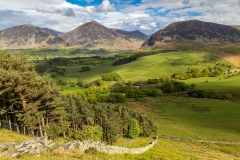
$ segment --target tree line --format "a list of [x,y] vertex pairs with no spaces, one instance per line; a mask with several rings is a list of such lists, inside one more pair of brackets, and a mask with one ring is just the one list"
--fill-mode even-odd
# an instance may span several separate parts
[[165,53],[170,51],[167,50],[157,50],[153,51],[143,52],[131,53],[130,56],[126,56],[120,59],[119,59],[111,64],[114,66],[121,65],[129,63],[138,59],[139,58],[146,56],[152,55],[160,53]]

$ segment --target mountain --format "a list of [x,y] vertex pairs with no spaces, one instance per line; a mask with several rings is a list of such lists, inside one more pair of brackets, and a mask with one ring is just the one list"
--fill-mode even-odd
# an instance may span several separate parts
[[240,30],[240,26],[238,25],[234,25],[231,27],[238,28],[236,29]]
[[132,39],[130,38],[146,41],[149,37],[149,36],[137,30],[133,31],[126,31],[118,29],[110,29],[120,34],[125,36],[127,38]]
[[46,28],[40,28],[43,30],[49,33],[50,34],[54,35],[55,36],[59,36],[60,34],[64,34],[63,33],[52,29]]
[[75,46],[87,48],[95,48],[116,49],[123,50],[128,49],[135,49],[139,48],[144,41],[140,40],[126,39],[125,36],[120,34],[115,31],[108,28],[95,21],[93,21],[84,24],[80,26],[69,32],[60,35],[61,38],[64,39],[68,46]]
[[52,44],[62,43],[63,41],[61,38],[57,37],[38,27],[31,24],[24,24],[26,25],[21,25],[10,28],[3,30],[0,31],[0,46],[2,49],[6,49],[11,48],[11,49],[22,48],[27,48],[42,47],[46,47]]
[[163,29],[160,30],[155,33],[144,43],[143,42],[142,48],[149,48],[158,46],[160,47],[164,45],[166,45],[174,41],[178,41],[197,42],[201,42],[211,44],[223,44],[240,43],[240,30],[230,26],[219,24],[194,20],[190,20],[188,21],[176,22],[169,25]]

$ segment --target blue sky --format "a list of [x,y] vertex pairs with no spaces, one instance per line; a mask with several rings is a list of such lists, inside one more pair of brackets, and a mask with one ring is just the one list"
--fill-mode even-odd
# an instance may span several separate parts
[[0,0],[0,30],[23,24],[32,24],[41,27],[46,27],[63,32],[67,32],[89,21],[96,21],[110,28],[116,28],[129,31],[135,30],[139,30],[147,34],[151,34],[163,28],[171,23],[178,21],[182,21],[196,19],[204,21],[230,25],[240,25],[240,0],[20,0],[6,0],[8,1]]

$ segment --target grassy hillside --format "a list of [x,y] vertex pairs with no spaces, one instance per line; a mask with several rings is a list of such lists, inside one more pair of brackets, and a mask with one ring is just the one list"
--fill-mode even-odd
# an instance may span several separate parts
[[[191,99],[172,97],[164,97],[160,98],[149,99],[147,102],[129,102],[126,104],[143,113],[153,120],[154,124],[158,126],[158,134],[167,134],[171,136],[176,136],[184,138],[191,138],[195,139],[202,138],[204,139],[227,140],[235,141],[240,140],[239,133],[239,120],[238,116],[240,105],[232,103],[220,101],[195,99]],[[240,145],[230,145],[206,143],[196,143],[173,141],[160,138],[159,139],[158,143],[151,149],[145,153],[140,155],[132,155],[128,154],[120,155],[110,155],[103,153],[88,154],[80,152],[77,150],[70,150],[66,151],[60,150],[53,150],[36,155],[23,155],[19,157],[10,159],[27,160],[27,159],[46,160],[73,160],[81,159],[86,160],[90,159],[103,160],[132,160],[136,159],[155,160],[175,160],[179,159],[190,160],[194,159],[198,160],[207,159],[219,159],[223,160],[236,159],[240,158],[239,153]],[[146,146],[151,140],[151,138],[138,138],[136,139],[119,139],[114,145],[132,148]],[[16,133],[4,130],[0,130],[0,142],[15,141],[17,142],[33,138],[31,137],[23,136]],[[10,158],[6,157],[1,157],[2,160],[6,160]],[[195,103],[196,107],[190,107]],[[207,110],[203,109],[207,106]]]
[[240,129],[239,125],[240,121],[239,115],[240,111],[240,104],[231,102],[215,100],[203,99],[199,99],[178,97],[174,97],[167,97],[153,98],[149,99],[145,102],[128,102],[127,106],[130,106],[144,114],[152,120],[158,129],[158,133],[175,137],[198,139],[224,140],[235,141],[240,141],[240,137],[239,133]]
[[[86,82],[90,82],[101,78],[101,75],[112,72],[118,73],[125,81],[141,81],[153,78],[170,77],[174,73],[181,73],[185,72],[189,68],[197,68],[202,69],[210,66],[212,67],[219,63],[228,65],[232,65],[229,62],[213,55],[209,55],[204,53],[194,53],[183,51],[172,51],[174,52],[162,53],[158,54],[139,58],[139,59],[130,63],[122,65],[116,66],[112,66],[111,63],[105,63],[96,65],[91,67],[91,71],[85,72],[79,72],[82,65],[64,67],[67,71],[66,75],[57,78],[67,81],[76,81],[80,78]],[[218,89],[226,89],[234,88],[232,89],[240,88],[240,86],[237,82],[240,78],[238,74],[240,70],[236,67],[233,66],[232,72],[230,75],[226,74],[218,77],[212,77],[194,78],[187,80],[183,81],[189,84],[194,83],[200,88],[207,89],[205,88]]]

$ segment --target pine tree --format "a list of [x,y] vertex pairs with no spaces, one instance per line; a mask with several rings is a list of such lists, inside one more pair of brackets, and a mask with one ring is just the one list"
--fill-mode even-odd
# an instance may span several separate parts
[[129,137],[135,139],[133,138],[137,138],[139,136],[140,132],[140,128],[136,119],[132,118],[130,123],[129,130]]

